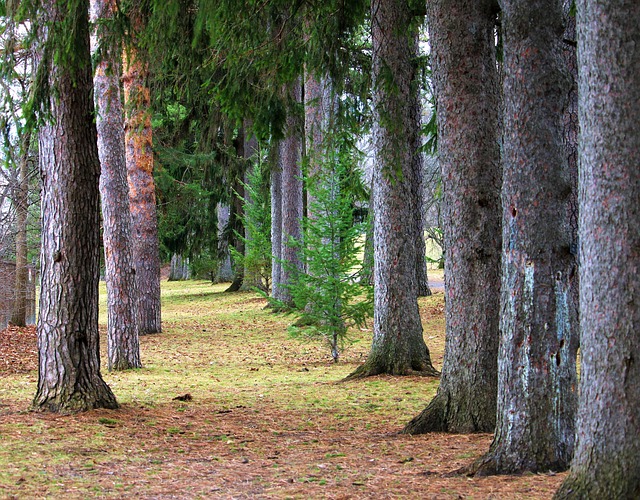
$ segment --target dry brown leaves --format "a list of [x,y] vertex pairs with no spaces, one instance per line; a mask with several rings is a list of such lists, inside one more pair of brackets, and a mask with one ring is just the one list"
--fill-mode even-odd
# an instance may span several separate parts
[[0,332],[0,373],[26,373],[37,368],[37,347],[36,326],[19,327],[10,326]]

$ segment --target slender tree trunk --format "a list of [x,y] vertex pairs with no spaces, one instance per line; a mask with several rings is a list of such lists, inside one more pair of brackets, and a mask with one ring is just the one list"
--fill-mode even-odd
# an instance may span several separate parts
[[185,281],[191,279],[191,274],[189,266],[189,258],[185,258],[181,255],[173,254],[171,260],[170,267],[170,271],[168,281]]
[[[298,118],[290,111],[286,124],[285,137],[280,143],[280,160],[282,175],[282,215],[282,248],[281,253],[282,259],[280,300],[287,306],[293,306],[291,293],[287,286],[291,284],[296,278],[297,273],[303,270],[303,264],[299,250],[292,242],[301,241],[302,235],[303,201],[303,187],[301,165],[302,143],[301,138],[303,131]],[[296,102],[302,102],[302,91],[300,81],[296,80],[288,89],[291,94],[291,98]]]
[[371,7],[372,17],[374,100],[374,123],[375,161],[373,198],[375,263],[374,268],[374,327],[372,347],[367,362],[346,378],[354,378],[385,373],[400,375],[418,374],[425,375],[438,375],[432,365],[429,352],[424,340],[417,300],[418,290],[416,271],[417,245],[417,219],[414,214],[418,209],[415,191],[418,184],[416,165],[418,154],[416,150],[419,118],[415,100],[416,71],[414,60],[417,28],[405,0],[374,0]]
[[[123,82],[126,113],[125,136],[130,205],[132,224],[133,248],[136,282],[138,293],[138,327],[141,335],[161,332],[160,273],[160,263],[155,188],[153,173],[154,164],[152,146],[152,135],[150,111],[150,96],[147,84],[148,68],[133,43],[125,49]],[[134,9],[130,14],[131,25],[135,33],[139,33],[144,25],[142,14]]]
[[[239,162],[239,169],[236,173],[233,180],[231,205],[230,224],[232,232],[230,235],[230,244],[239,255],[244,255],[245,251],[245,246],[243,241],[238,235],[242,234],[244,229],[243,224],[243,199],[245,196],[245,190],[242,182],[245,174],[246,162]],[[231,284],[224,292],[235,292],[240,290],[242,286],[244,277],[244,269],[240,261],[234,258],[233,263],[234,276]],[[245,136],[244,129],[240,128],[237,136],[234,142],[237,158],[244,158],[245,154],[244,152]]]
[[438,119],[438,155],[442,170],[444,205],[446,312],[446,343],[441,380],[437,395],[425,410],[405,427],[405,433],[444,432],[493,432],[496,423],[497,367],[499,324],[501,229],[499,125],[500,94],[496,67],[494,33],[497,5],[494,0],[436,0],[428,3],[428,23],[434,68],[433,79],[437,101]]
[[270,192],[271,190],[271,241],[273,258],[272,261],[272,284],[271,295],[273,299],[280,301],[282,297],[282,197],[282,171],[280,159],[279,146],[276,146],[276,157],[272,163]]
[[370,188],[369,206],[367,216],[367,222],[363,257],[362,268],[360,275],[360,284],[364,286],[369,286],[373,285],[374,253],[373,230],[373,182]]
[[570,292],[573,275],[576,271],[575,259],[570,250],[571,236],[567,217],[571,188],[563,142],[563,113],[567,100],[569,82],[562,57],[562,0],[503,0],[505,80],[504,84],[505,122],[502,201],[503,205],[503,234],[501,312],[501,335],[498,363],[498,407],[496,433],[489,452],[469,469],[477,474],[532,472],[566,469],[573,453],[575,414],[577,395],[575,330],[577,326],[577,309]]
[[640,250],[640,136],[640,48],[637,41],[640,36],[640,3],[628,0],[618,0],[606,3],[581,0],[577,5],[579,76],[580,168],[580,215],[579,226],[581,263],[580,274],[581,350],[580,407],[578,412],[576,449],[570,472],[555,498],[607,498],[628,499],[640,497],[640,366],[637,360],[640,344],[640,308],[638,304]]
[[[49,99],[51,117],[40,130],[40,162],[43,186],[42,211],[42,285],[38,326],[39,371],[37,392],[33,404],[37,409],[59,412],[81,411],[96,408],[117,408],[116,398],[100,375],[98,320],[99,239],[99,184],[100,167],[97,148],[97,135],[94,116],[89,38],[89,0],[82,0],[70,6],[62,6],[56,1],[51,0],[41,4],[42,27],[69,23],[69,31],[64,32],[75,51],[71,60],[64,61],[64,55],[43,60],[50,87],[53,91]],[[60,40],[54,40],[53,50],[62,49]]]
[[14,306],[11,318],[11,323],[17,326],[25,326],[27,322],[28,296],[28,267],[27,227],[29,184],[28,165],[29,151],[31,143],[31,134],[27,131],[22,139],[20,154],[20,163],[16,188],[14,191],[13,200],[16,210],[16,235],[15,242],[16,246],[15,291],[15,297]]
[[[95,98],[97,117],[98,149],[101,166],[100,186],[103,220],[103,235],[106,269],[108,329],[107,334],[108,368],[113,371],[141,367],[137,319],[137,299],[131,237],[131,223],[125,154],[124,127],[124,114],[120,91],[121,59],[122,52],[118,43],[108,47],[108,33],[98,32],[98,39],[103,42],[103,58],[97,66],[94,78]],[[92,12],[95,19],[105,21],[113,19],[117,8],[115,0],[92,0]]]

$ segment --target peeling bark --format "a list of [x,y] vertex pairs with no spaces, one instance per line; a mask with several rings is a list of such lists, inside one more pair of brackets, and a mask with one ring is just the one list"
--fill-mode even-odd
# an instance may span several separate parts
[[[133,248],[136,282],[138,293],[138,315],[139,331],[141,335],[161,332],[160,275],[160,263],[155,188],[153,173],[154,164],[152,146],[152,133],[150,111],[150,96],[147,84],[148,68],[132,43],[124,52],[124,69],[123,80],[126,115],[125,136],[130,206],[132,222]],[[134,9],[129,15],[134,33],[139,33],[144,25],[142,14]]]
[[576,348],[577,307],[569,290],[576,271],[576,258],[571,252],[571,233],[567,216],[572,190],[563,142],[563,115],[570,83],[562,57],[562,2],[558,0],[503,0],[505,81],[504,91],[503,222],[501,311],[501,335],[498,359],[498,404],[496,433],[489,452],[469,468],[477,474],[533,472],[566,469],[573,453],[575,412],[577,401]]
[[52,65],[45,68],[50,87],[56,91],[49,99],[51,117],[40,130],[40,163],[43,187],[42,210],[42,282],[38,328],[39,370],[37,391],[33,404],[37,409],[59,412],[83,411],[95,408],[118,408],[116,398],[100,375],[98,320],[99,238],[99,193],[98,188],[100,169],[97,147],[97,135],[94,117],[89,39],[88,0],[76,2],[72,11],[52,0],[41,5],[42,26],[53,26],[67,18],[74,20],[71,45],[77,48],[72,64],[57,65],[49,58],[39,63]]

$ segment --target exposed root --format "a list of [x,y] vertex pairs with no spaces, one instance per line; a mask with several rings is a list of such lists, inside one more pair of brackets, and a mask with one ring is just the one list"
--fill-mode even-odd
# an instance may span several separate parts
[[430,433],[431,432],[448,432],[448,426],[446,420],[446,403],[445,398],[438,394],[432,400],[426,408],[418,415],[411,420],[400,433],[410,435]]

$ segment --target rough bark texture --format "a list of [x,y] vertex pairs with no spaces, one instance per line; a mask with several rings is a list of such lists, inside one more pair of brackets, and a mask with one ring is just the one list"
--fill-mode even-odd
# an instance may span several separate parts
[[[285,137],[280,144],[280,160],[282,175],[282,230],[281,253],[282,259],[280,300],[287,305],[293,305],[290,290],[286,287],[296,278],[296,274],[304,268],[299,249],[294,245],[290,244],[292,239],[301,242],[302,234],[303,202],[303,186],[301,166],[302,143],[301,138],[303,132],[297,117],[290,113],[287,119]],[[302,90],[299,80],[290,85],[291,98],[298,102],[302,101]]]
[[17,184],[13,194],[13,201],[16,211],[16,232],[15,241],[16,251],[15,284],[14,288],[15,298],[11,319],[11,323],[16,326],[25,326],[27,322],[28,300],[28,267],[27,227],[28,205],[28,187],[29,182],[28,165],[29,152],[31,141],[31,134],[27,130],[24,134],[21,146],[20,157],[20,164],[18,174]]
[[[150,111],[150,96],[147,84],[148,68],[138,55],[136,46],[130,44],[125,51],[123,80],[126,115],[125,136],[130,205],[132,224],[133,248],[136,282],[138,293],[138,327],[141,335],[161,332],[160,275],[160,263],[155,188],[153,173],[154,164],[152,146],[152,135]],[[135,11],[130,13],[131,26],[135,33],[140,32],[144,24],[141,14]]]
[[[140,352],[137,322],[137,298],[131,236],[131,223],[124,136],[124,114],[120,90],[121,62],[121,51],[119,45],[107,46],[108,34],[98,32],[98,40],[103,42],[102,52],[103,57],[97,66],[94,77],[95,99],[97,117],[98,149],[101,167],[100,186],[103,226],[103,236],[106,270],[108,327],[107,334],[108,368],[113,371],[141,367]],[[91,5],[94,19],[105,21],[112,19],[116,11],[116,0],[92,0]]]
[[496,423],[497,365],[499,325],[501,231],[499,117],[500,95],[495,55],[494,31],[497,3],[492,0],[440,0],[428,2],[428,17],[438,115],[438,158],[441,164],[444,200],[446,342],[441,380],[437,394],[426,409],[405,427],[405,433],[442,432],[493,432]]
[[501,336],[498,361],[498,407],[496,433],[489,452],[470,468],[480,474],[567,469],[573,450],[575,409],[577,404],[575,330],[577,326],[577,308],[570,290],[577,263],[570,250],[571,234],[567,218],[571,189],[563,143],[563,115],[569,83],[562,58],[562,2],[558,0],[503,0],[505,81],[504,94],[503,221]]
[[186,258],[181,255],[173,253],[170,264],[170,271],[168,281],[185,281],[191,279],[191,271],[189,263],[189,257]]
[[419,133],[417,111],[414,101],[416,68],[413,59],[415,52],[415,31],[407,2],[402,0],[373,0],[372,5],[374,132],[375,155],[373,198],[374,224],[374,327],[372,347],[366,362],[347,378],[352,378],[387,373],[397,375],[421,374],[436,376],[424,338],[417,302],[418,288],[416,276],[416,249],[417,220],[414,214],[418,209],[414,192],[418,182],[415,165],[417,156],[415,135]]
[[579,226],[581,262],[580,279],[581,347],[580,409],[578,413],[576,450],[569,474],[555,498],[616,498],[623,499],[640,498],[640,365],[637,358],[640,347],[640,268],[640,176],[638,168],[640,160],[640,48],[637,41],[640,37],[640,3],[628,0],[605,2],[578,1],[578,38],[580,114],[580,217]]
[[[117,408],[116,398],[100,375],[98,316],[99,242],[99,195],[98,188],[100,169],[93,109],[92,78],[89,43],[88,0],[76,2],[71,10],[52,0],[42,4],[43,26],[51,26],[62,22],[73,23],[72,46],[77,49],[70,64],[46,66],[50,87],[56,91],[50,98],[51,118],[40,130],[40,163],[43,186],[42,209],[42,283],[38,324],[39,372],[37,392],[33,404],[35,408],[57,412],[81,411],[96,408]],[[40,64],[52,64],[49,59]]]

